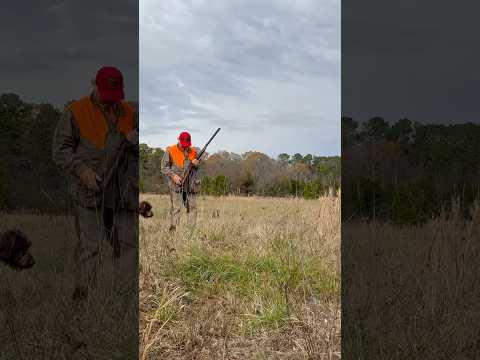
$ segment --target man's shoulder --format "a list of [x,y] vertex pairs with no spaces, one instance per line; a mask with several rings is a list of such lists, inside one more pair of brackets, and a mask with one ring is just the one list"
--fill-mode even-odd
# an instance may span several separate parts
[[134,108],[130,102],[123,100],[121,100],[119,106],[120,106],[119,109],[121,116],[130,116],[134,117],[135,116],[137,112],[136,108]]
[[121,103],[122,106],[129,111],[133,112],[131,113],[138,112],[138,103],[133,101],[122,100]]
[[76,100],[73,100],[68,103],[65,108],[68,111],[74,111],[86,105],[91,101],[89,96],[85,96]]

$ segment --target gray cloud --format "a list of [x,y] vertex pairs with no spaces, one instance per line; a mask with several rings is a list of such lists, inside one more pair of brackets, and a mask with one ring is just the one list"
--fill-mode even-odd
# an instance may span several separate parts
[[[319,141],[300,146],[312,153],[339,154],[340,147],[340,2],[336,0],[269,1],[237,0],[227,2],[194,0],[157,2],[152,0],[143,0],[140,4],[140,63],[141,139],[157,146],[165,146],[174,141],[179,130],[192,129],[194,140],[203,141],[213,129],[220,125],[224,130],[213,146],[240,153],[254,148],[272,154],[297,151],[301,138],[291,136],[293,132],[309,134],[316,133]],[[278,142],[263,141],[260,132],[268,132],[271,139],[278,139]]]
[[364,120],[377,115],[392,121],[404,117],[423,122],[441,123],[478,122],[478,85],[480,81],[480,73],[478,63],[480,56],[480,48],[476,45],[479,31],[478,18],[480,2],[463,2],[454,7],[452,2],[442,1],[424,1],[406,0],[394,3],[377,0],[367,0],[359,2],[350,1],[342,7],[342,115]]
[[90,0],[80,2],[71,0],[60,1],[56,0],[48,0],[39,2],[29,2],[27,7],[24,2],[8,2],[2,7],[1,20],[2,46],[9,51],[4,51],[0,60],[0,92],[16,92],[27,101],[50,102],[60,107],[68,100],[86,95],[90,90],[90,80],[101,65],[117,65],[123,72],[125,77],[126,93],[130,100],[138,100],[138,3],[127,0],[98,2]]

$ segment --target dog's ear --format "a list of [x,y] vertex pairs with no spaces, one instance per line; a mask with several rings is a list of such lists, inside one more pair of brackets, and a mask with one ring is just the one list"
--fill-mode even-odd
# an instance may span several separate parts
[[17,229],[11,231],[11,237],[13,238],[14,244],[14,248],[17,252],[20,251],[26,252],[30,248],[32,243],[31,242],[26,235],[21,231]]
[[9,230],[2,234],[0,238],[0,257],[3,259],[8,259],[10,256],[14,247],[15,243],[16,234],[14,230]]
[[20,270],[32,267],[35,262],[32,256],[28,251],[32,244],[31,242],[25,234],[19,230],[9,230],[2,235],[0,239],[0,258],[8,265],[14,269]]
[[150,203],[146,201],[142,201],[140,204],[140,209],[143,211],[147,211],[151,209],[151,207]]
[[153,212],[151,211],[152,207],[150,203],[146,201],[142,201],[139,206],[139,211],[140,215],[146,218],[151,217],[153,216]]

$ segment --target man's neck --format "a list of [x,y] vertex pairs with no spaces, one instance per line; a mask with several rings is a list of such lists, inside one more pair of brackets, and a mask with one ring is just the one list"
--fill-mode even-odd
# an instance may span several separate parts
[[118,103],[113,103],[111,104],[107,103],[103,103],[98,99],[98,95],[94,92],[92,92],[90,96],[90,98],[95,105],[99,107],[102,111],[103,112],[108,112],[112,111],[117,115],[121,114],[121,108]]
[[184,152],[188,152],[190,151],[190,147],[186,148],[182,147],[180,144],[177,144],[178,148],[182,151]]

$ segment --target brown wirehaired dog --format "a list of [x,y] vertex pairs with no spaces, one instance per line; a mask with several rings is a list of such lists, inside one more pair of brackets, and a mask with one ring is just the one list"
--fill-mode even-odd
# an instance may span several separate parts
[[0,260],[12,268],[19,271],[30,268],[36,263],[33,257],[29,252],[29,248],[31,247],[31,242],[24,233],[19,230],[15,229],[13,230],[9,230],[4,233],[0,233]]
[[139,214],[144,217],[146,218],[153,217],[153,212],[151,211],[152,207],[150,203],[146,201],[142,201],[139,205]]
[[[30,268],[36,263],[33,257],[29,252],[29,248],[31,247],[32,243],[22,231],[15,229],[13,230],[9,230],[4,233],[0,233],[0,261],[3,262],[12,268],[19,271]],[[139,214],[144,217],[148,218],[153,216],[152,208],[151,204],[146,201],[142,201],[139,206]]]

